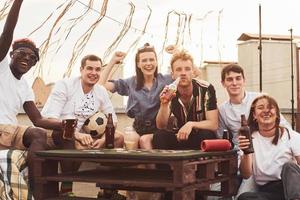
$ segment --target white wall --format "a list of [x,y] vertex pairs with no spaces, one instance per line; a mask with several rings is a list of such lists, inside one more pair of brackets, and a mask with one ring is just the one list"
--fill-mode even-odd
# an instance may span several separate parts
[[217,101],[218,105],[220,104],[228,98],[226,90],[224,89],[221,83],[221,71],[224,64],[206,64],[203,70],[203,79],[209,82],[214,86],[216,91]]
[[[272,96],[276,99],[278,103],[280,108],[291,108],[291,92],[291,56],[290,41],[280,41],[262,40],[262,91],[267,93]],[[246,86],[248,90],[255,91],[259,91],[259,53],[258,48],[259,40],[250,40],[245,42],[238,44],[238,63],[243,67],[245,71],[246,81]],[[296,88],[296,58],[295,54],[296,48],[296,44],[293,44],[293,53],[294,61],[293,65],[294,73],[294,101],[295,99],[294,107],[296,107],[296,95],[297,97]]]

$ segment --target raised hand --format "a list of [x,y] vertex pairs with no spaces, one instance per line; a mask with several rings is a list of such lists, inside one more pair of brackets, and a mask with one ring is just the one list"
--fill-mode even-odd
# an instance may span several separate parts
[[126,53],[124,53],[126,52],[116,51],[113,56],[111,60],[112,63],[114,64],[118,64],[123,63],[124,58],[126,57]]
[[0,61],[2,61],[5,57],[9,49],[12,42],[14,30],[18,20],[19,14],[23,0],[14,0],[14,1],[7,16],[6,21],[4,25],[3,32],[1,33],[0,40]]

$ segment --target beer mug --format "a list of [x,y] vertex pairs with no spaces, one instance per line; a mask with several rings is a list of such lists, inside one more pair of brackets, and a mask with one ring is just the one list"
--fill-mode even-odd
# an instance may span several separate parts
[[68,140],[72,140],[74,139],[74,135],[77,124],[77,122],[78,120],[74,118],[70,119],[64,119],[63,122],[63,139]]

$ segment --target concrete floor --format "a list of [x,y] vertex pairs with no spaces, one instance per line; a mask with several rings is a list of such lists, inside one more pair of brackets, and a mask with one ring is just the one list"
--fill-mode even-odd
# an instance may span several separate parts
[[[76,182],[78,183],[74,183],[73,187],[73,191],[75,195],[76,196],[81,197],[96,198],[99,191],[100,191],[99,188],[96,187],[95,184],[87,183],[82,183]],[[136,192],[137,196],[138,196],[138,200],[149,200],[150,196],[150,193],[144,192]],[[120,194],[125,195],[126,195],[126,191],[119,191]]]
[[[95,183],[91,183],[75,182],[73,186],[73,192],[74,192],[76,196],[91,197],[95,198],[97,196],[99,189],[100,188],[97,188]],[[82,163],[82,164],[80,168],[81,169],[87,170],[85,169],[91,169],[95,167],[96,166],[95,163]]]
[[[95,183],[91,183],[75,182],[73,186],[73,191],[76,196],[86,197],[95,198],[100,190],[96,185]],[[151,193],[145,192],[136,192],[137,196],[138,196],[138,200],[148,200],[150,197]],[[96,165],[95,163],[85,162],[87,163],[82,163],[82,165],[80,168],[80,170],[92,169],[96,167]],[[126,191],[119,191],[120,194],[126,195]]]

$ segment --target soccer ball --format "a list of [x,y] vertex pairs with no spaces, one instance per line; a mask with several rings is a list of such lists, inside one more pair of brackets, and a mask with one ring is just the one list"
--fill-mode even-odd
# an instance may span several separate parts
[[82,128],[86,133],[91,135],[93,137],[101,136],[104,134],[106,125],[107,123],[107,118],[104,113],[98,112],[97,112],[86,120]]

